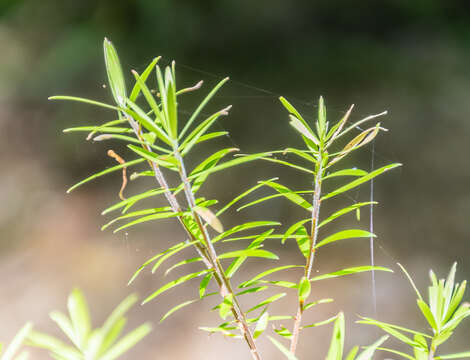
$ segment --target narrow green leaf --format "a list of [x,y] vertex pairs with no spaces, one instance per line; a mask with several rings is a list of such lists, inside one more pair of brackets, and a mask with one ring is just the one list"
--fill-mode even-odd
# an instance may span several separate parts
[[337,316],[336,319],[333,330],[332,338],[326,360],[342,360],[344,345],[345,328],[344,315],[341,311]]
[[266,329],[268,324],[269,319],[269,315],[268,312],[266,312],[262,314],[257,323],[255,328],[253,336],[255,339],[259,337]]
[[367,231],[363,230],[354,229],[352,230],[347,230],[341,231],[329,236],[326,238],[318,242],[315,246],[316,249],[328,244],[334,242],[346,239],[357,238],[365,238],[376,237],[375,235]]
[[196,243],[196,241],[188,242],[190,241],[186,242],[181,246],[179,246],[161,255],[159,259],[157,260],[152,268],[152,274],[156,272],[156,271],[162,264],[165,261],[172,256],[178,253],[186,248],[191,246]]
[[83,358],[82,353],[70,346],[65,345],[63,342],[51,336],[34,331],[30,331],[28,338],[32,345],[36,347],[43,348],[51,351],[52,355],[61,359],[72,360],[82,360]]
[[220,116],[227,115],[230,108],[226,108],[218,112],[213,114],[206,119],[200,124],[188,135],[180,146],[179,149],[182,153],[183,156],[187,154],[198,141],[208,130]]
[[67,100],[72,101],[81,102],[97,106],[114,110],[119,111],[120,111],[124,110],[120,108],[115,106],[100,102],[84,98],[71,96],[52,96],[47,99],[49,100]]
[[312,207],[312,205],[299,195],[294,192],[285,186],[279,184],[274,182],[268,181],[266,182],[262,182],[266,185],[272,188],[278,192],[294,203],[302,207],[307,210],[311,211]]
[[231,167],[239,165],[259,159],[266,156],[269,156],[269,151],[264,153],[259,153],[236,158],[232,160],[227,161],[221,164],[200,172],[195,173],[189,176],[190,180],[202,175],[214,173]]
[[75,330],[74,327],[67,316],[64,314],[58,311],[54,311],[50,313],[50,317],[60,328],[64,333],[72,342],[75,346],[80,347],[80,344],[75,334]]
[[297,360],[297,357],[289,351],[286,347],[270,336],[268,336],[268,337],[273,344],[285,355],[288,360]]
[[436,331],[438,331],[438,327],[435,319],[428,306],[423,300],[417,299],[417,302],[418,306],[428,322],[429,325]]
[[358,266],[360,267],[355,267],[343,269],[338,271],[314,277],[309,280],[312,281],[317,281],[327,279],[353,274],[359,273],[367,271],[380,271],[393,272],[392,270],[384,267],[376,266]]
[[359,349],[359,346],[354,346],[347,355],[345,359],[346,360],[354,360],[357,353]]
[[171,139],[166,132],[162,129],[138,106],[133,102],[127,98],[127,103],[132,110],[126,109],[124,111],[126,114],[132,117],[140,123],[141,123],[143,127],[149,131],[154,133],[164,142],[171,147],[173,144]]
[[317,322],[313,324],[302,326],[302,329],[307,328],[322,326],[330,323],[336,320],[337,320],[337,316],[334,316],[332,317],[322,321]]
[[85,297],[79,289],[74,289],[70,295],[69,294],[67,305],[70,316],[74,330],[75,335],[80,349],[84,350],[86,343],[87,339],[91,330],[91,325],[89,312],[87,303]]
[[373,171],[368,174],[357,179],[325,195],[321,199],[322,201],[335,196],[342,193],[350,190],[366,182],[387,171],[402,165],[398,163],[394,163],[380,168]]
[[284,244],[286,240],[300,228],[306,223],[311,221],[311,219],[309,218],[298,221],[291,226],[290,226],[284,234],[281,240],[281,243]]
[[161,122],[161,117],[162,117],[159,106],[158,105],[155,99],[155,98],[145,83],[141,78],[136,71],[132,71],[133,74],[139,87],[143,94],[147,102],[155,115],[157,119],[157,122]]
[[192,299],[194,300],[190,300],[177,305],[172,308],[161,318],[160,323],[162,322],[171,315],[175,312],[199,300],[200,299]]
[[135,294],[131,294],[124,299],[112,312],[105,321],[101,328],[101,332],[104,338],[108,335],[116,324],[120,322],[129,309],[138,301],[138,296]]
[[257,275],[251,279],[240,284],[239,287],[240,288],[248,287],[254,284],[259,280],[270,274],[280,271],[293,268],[302,268],[305,266],[301,265],[286,265],[267,270]]
[[153,256],[144,263],[138,269],[133,275],[129,281],[127,285],[130,285],[145,267],[146,267],[162,256],[176,249],[183,247],[188,243],[186,242],[181,242],[169,248],[164,251],[157,254]]
[[128,144],[127,147],[139,155],[147,160],[155,163],[166,168],[176,171],[177,169],[177,162],[173,156],[165,155],[159,155],[137,146]]
[[[89,132],[94,133],[98,132],[103,133],[112,133],[117,134],[128,133],[132,133],[133,131],[132,129],[125,127],[117,127],[107,126],[101,125],[103,126],[83,126],[77,127],[67,128],[63,130],[64,133],[75,132]],[[120,123],[121,123],[125,120],[116,120]]]
[[262,301],[248,310],[249,311],[246,311],[247,314],[260,308],[268,305],[275,301],[276,301],[282,298],[287,294],[285,293],[281,293],[274,295]]
[[102,356],[101,355],[100,360],[113,360],[117,358],[127,351],[140,341],[152,331],[152,327],[149,323],[145,323],[132,331],[125,336]]
[[374,354],[378,347],[388,339],[388,336],[384,335],[386,336],[383,336],[371,345],[366,347],[366,349],[355,359],[358,360],[371,360]]
[[225,320],[227,316],[231,313],[233,306],[233,294],[229,294],[225,296],[219,308],[219,316],[223,319]]
[[399,263],[396,264],[401,268],[401,269],[409,281],[415,291],[417,295],[420,300],[424,300],[423,299],[413,280],[409,274],[403,266]]
[[131,161],[109,168],[98,173],[94,174],[87,178],[77,183],[71,187],[67,190],[67,193],[69,193],[73,190],[86,183],[97,178],[110,173],[116,171],[120,170],[125,167],[128,168],[136,164],[141,163],[145,161],[145,159],[137,159],[132,161]]
[[303,276],[301,279],[298,286],[298,295],[299,301],[303,304],[308,297],[309,297],[311,290],[311,286],[310,282],[307,277]]
[[132,212],[115,218],[101,227],[102,231],[109,227],[111,225],[118,221],[134,217],[137,217],[145,215],[155,214],[164,212],[168,213],[170,211],[171,213],[171,207],[168,206],[166,207],[149,209],[145,209]]
[[426,334],[413,330],[399,326],[379,321],[366,317],[362,317],[360,318],[364,320],[357,321],[357,323],[364,324],[374,325],[380,327],[380,326],[384,326],[402,331],[428,338],[432,338],[432,337]]
[[5,351],[1,357],[2,360],[13,360],[13,359],[15,355],[18,351],[23,343],[30,333],[32,329],[32,324],[30,323],[26,323],[19,331],[15,336],[11,342],[6,348]]
[[115,48],[109,40],[105,38],[103,43],[105,63],[108,77],[108,81],[110,86],[111,91],[116,102],[120,107],[125,107],[126,92],[126,88],[123,74],[119,59]]
[[162,212],[160,213],[144,216],[138,219],[121,226],[113,231],[113,233],[115,233],[127,228],[146,222],[151,221],[170,218],[180,216],[182,215],[182,213],[166,212]]
[[167,190],[163,189],[152,189],[145,192],[132,196],[109,207],[102,211],[101,215],[105,215],[115,210],[125,207],[130,204],[134,204],[139,201],[144,199],[162,194]]
[[142,305],[149,302],[150,301],[159,295],[166,291],[187,281],[205,274],[210,270],[206,269],[201,271],[189,274],[181,277],[176,280],[170,282],[166,284],[161,287],[156,291],[145,299],[142,303]]
[[200,298],[204,298],[203,297],[210,282],[213,276],[213,272],[210,272],[204,276],[200,284],[199,289],[199,294]]
[[304,311],[305,311],[319,304],[328,303],[333,302],[334,300],[330,298],[324,298],[326,299],[322,299],[306,304],[304,307]]
[[229,79],[228,77],[220,81],[210,92],[198,106],[185,125],[179,136],[180,140],[185,134],[188,130],[194,121],[209,101],[215,94]]
[[364,206],[373,205],[377,204],[377,202],[364,202],[360,203],[356,203],[349,206],[338,211],[337,211],[321,222],[318,227],[321,227],[329,223],[339,217],[353,211],[358,209]]
[[278,256],[266,250],[254,249],[243,249],[245,250],[240,250],[228,252],[220,255],[218,259],[223,259],[239,257],[243,256],[250,257],[256,257],[279,260]]
[[[148,65],[144,71],[140,76],[141,81],[146,82],[147,79],[158,62],[161,58],[160,56],[155,58],[154,58],[150,64]],[[133,88],[129,97],[131,101],[135,102],[138,96],[141,91],[141,87],[137,81]]]
[[[253,222],[249,222],[239,225],[235,226],[232,228],[220,234],[214,238],[213,238],[212,242],[215,243],[229,236],[239,232],[259,227],[272,226],[277,226],[281,224],[279,222],[269,221],[251,221]],[[260,235],[255,235],[258,236]]]
[[297,170],[311,174],[315,174],[315,172],[314,171],[307,168],[303,167],[299,165],[293,164],[287,161],[281,160],[274,158],[266,157],[268,158],[261,158],[264,160],[271,162],[277,163]]
[[339,170],[326,175],[326,176],[323,177],[323,180],[329,179],[333,177],[342,176],[364,176],[368,174],[368,172],[363,170],[357,169],[346,169],[342,170]]

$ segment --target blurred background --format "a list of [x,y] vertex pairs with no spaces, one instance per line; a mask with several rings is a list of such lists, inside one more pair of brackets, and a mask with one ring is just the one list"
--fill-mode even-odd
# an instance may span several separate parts
[[[297,1],[43,0],[0,0],[0,249],[0,339],[8,342],[27,319],[33,321],[37,329],[59,334],[47,313],[55,308],[65,311],[66,296],[75,285],[83,289],[91,305],[94,325],[98,326],[115,305],[131,291],[146,296],[166,281],[162,273],[152,275],[147,271],[128,288],[127,281],[141,263],[174,242],[184,240],[184,235],[174,221],[147,224],[127,232],[99,231],[107,219],[99,213],[118,199],[121,177],[117,172],[66,195],[65,189],[92,173],[116,164],[105,152],[111,147],[127,160],[133,157],[119,144],[86,142],[86,134],[62,134],[63,128],[101,123],[112,119],[115,114],[82,104],[47,101],[48,95],[67,94],[111,102],[102,55],[102,42],[105,35],[115,43],[131,87],[130,68],[141,72],[156,55],[162,55],[164,64],[176,59],[179,87],[189,86],[201,79],[206,82],[200,91],[180,99],[181,119],[193,110],[197,101],[222,77],[232,77],[205,112],[233,104],[231,114],[216,125],[231,133],[226,139],[203,146],[188,160],[193,166],[199,157],[223,146],[237,146],[243,153],[302,146],[277,98],[283,94],[308,118],[313,119],[318,97],[324,95],[330,121],[338,120],[352,103],[356,104],[352,120],[386,110],[390,111],[381,123],[390,130],[376,139],[374,166],[401,161],[404,166],[377,179],[374,198],[381,203],[375,209],[376,263],[396,269],[395,274],[377,274],[377,316],[372,307],[370,273],[316,283],[312,290],[314,298],[333,297],[336,301],[312,311],[308,320],[319,321],[344,309],[348,325],[347,346],[371,344],[381,333],[355,322],[360,314],[418,329],[425,325],[415,304],[413,290],[394,264],[401,261],[424,291],[430,267],[443,277],[457,260],[459,281],[470,276],[470,263],[464,261],[470,249],[468,241],[470,204],[468,152],[470,101],[470,8],[467,2],[437,0]],[[197,283],[175,290],[131,313],[130,327],[149,319],[156,325],[152,334],[123,358],[221,359],[249,359],[245,344],[199,331],[198,326],[216,326],[219,316],[210,310],[216,299],[181,310],[160,326],[157,321],[173,305],[196,296]],[[215,176],[202,191],[203,196],[219,199],[221,205],[262,179],[279,176],[280,182],[298,189],[311,185],[312,179],[271,164],[255,163]],[[318,255],[314,271],[321,273],[369,263],[369,240],[358,240],[325,247]],[[285,229],[303,214],[283,200],[237,213],[233,212],[221,219],[227,227],[253,218],[280,221]],[[324,358],[332,329],[330,325],[302,332],[299,357],[305,359]],[[442,353],[469,350],[469,321],[442,348]],[[368,184],[333,203],[325,205],[323,215],[354,200],[369,200]],[[296,246],[282,246],[274,241],[269,245],[289,263],[300,260]],[[372,154],[369,147],[350,159],[350,165],[369,170]],[[250,264],[235,281],[246,279],[270,265],[262,261]],[[275,303],[270,313],[294,314],[292,298]],[[337,225],[368,228],[368,211],[363,211],[359,226],[353,215]],[[283,358],[268,342],[260,341],[261,351],[270,359]],[[154,185],[139,178],[125,190],[128,195]],[[38,359],[49,358],[42,352],[36,353]]]

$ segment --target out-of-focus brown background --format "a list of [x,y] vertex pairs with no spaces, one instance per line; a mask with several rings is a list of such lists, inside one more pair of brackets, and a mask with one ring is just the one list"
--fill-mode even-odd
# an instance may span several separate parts
[[[244,153],[301,145],[276,97],[281,93],[311,119],[318,95],[325,96],[330,120],[340,118],[351,102],[356,104],[354,119],[387,109],[390,113],[382,122],[390,131],[376,141],[375,166],[398,161],[405,166],[382,177],[376,183],[375,231],[379,236],[376,246],[376,263],[396,268],[397,260],[406,266],[422,289],[427,285],[427,270],[432,267],[442,277],[457,260],[459,280],[469,277],[468,250],[470,195],[469,189],[468,142],[470,131],[470,10],[465,1],[258,1],[80,0],[0,0],[0,339],[8,342],[19,327],[30,319],[36,328],[59,334],[47,313],[54,309],[65,310],[66,295],[76,285],[84,290],[89,300],[96,327],[120,300],[134,290],[145,296],[169,279],[146,271],[133,285],[125,287],[130,276],[142,262],[169,244],[185,239],[174,221],[149,224],[125,233],[100,232],[100,227],[106,220],[99,212],[117,200],[121,175],[107,176],[66,196],[65,188],[94,172],[115,164],[105,153],[110,146],[130,158],[121,145],[86,142],[84,134],[62,135],[62,128],[111,121],[114,114],[81,104],[46,101],[49,95],[66,94],[111,101],[108,90],[101,86],[106,82],[102,53],[102,38],[107,35],[117,47],[130,84],[130,69],[141,71],[154,56],[162,55],[165,63],[177,60],[179,86],[189,85],[202,78],[206,83],[200,93],[180,100],[182,119],[194,108],[195,102],[219,79],[228,74],[232,80],[213,101],[212,108],[233,104],[232,114],[216,125],[231,132],[229,139],[205,147],[188,161],[194,165],[198,157],[221,145],[238,146]],[[196,284],[174,290],[147,305],[133,309],[130,322],[134,326],[147,319],[156,325],[152,334],[124,357],[128,359],[248,359],[244,344],[199,331],[197,326],[218,324],[218,314],[209,311],[216,299],[193,305],[158,325],[160,317],[173,305],[196,296]],[[369,274],[320,282],[313,287],[314,297],[334,297],[336,301],[312,311],[310,319],[316,322],[345,309],[348,323],[347,350],[354,344],[368,345],[380,334],[375,329],[355,324],[356,314],[374,316]],[[305,188],[312,180],[273,165],[256,163],[214,177],[201,193],[224,203],[259,180],[275,176],[290,187]],[[398,270],[393,274],[377,274],[378,318],[415,328],[425,325],[415,305],[412,289]],[[367,239],[326,246],[318,255],[315,270],[321,273],[369,262]],[[303,214],[285,202],[279,201],[221,218],[227,227],[252,218],[281,221],[287,227]],[[302,359],[320,359],[325,356],[332,326],[303,332],[298,356]],[[469,325],[467,321],[442,351],[469,350]],[[282,246],[273,241],[269,247],[281,254],[285,263],[300,261],[296,247]],[[352,166],[369,169],[372,153],[367,149],[350,160]],[[234,281],[245,279],[271,264],[253,261]],[[292,298],[272,306],[271,314],[294,314]],[[282,358],[269,342],[260,341],[261,351],[270,359]],[[153,185],[140,179],[127,188],[128,195]],[[355,200],[368,200],[368,187],[348,194]],[[345,197],[325,207],[323,214],[352,201]],[[352,215],[337,227],[357,226]],[[368,228],[368,213],[363,211],[360,226]],[[40,351],[36,358],[48,358]]]

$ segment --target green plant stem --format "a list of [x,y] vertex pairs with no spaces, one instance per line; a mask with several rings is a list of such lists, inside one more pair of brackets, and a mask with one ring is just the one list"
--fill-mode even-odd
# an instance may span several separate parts
[[230,281],[227,277],[213,245],[206,227],[203,225],[199,216],[194,210],[195,205],[195,197],[188,179],[183,159],[180,154],[176,145],[174,151],[175,156],[179,164],[179,172],[181,180],[183,183],[185,195],[192,215],[197,224],[202,235],[206,246],[208,250],[209,258],[214,267],[214,271],[221,282],[220,284],[222,297],[231,294],[233,303],[232,312],[250,349],[253,359],[257,360],[261,359],[254,340],[248,325],[245,314],[242,310],[237,298],[232,288]]
[[[320,202],[322,180],[324,168],[322,167],[323,161],[322,153],[323,155],[322,146],[318,150],[317,167],[315,176],[313,200],[312,206],[311,223],[310,248],[305,267],[304,276],[309,280],[310,278],[315,256],[315,250],[318,234],[318,221],[320,212],[321,200]],[[300,333],[304,302],[299,299],[297,312],[295,319],[290,348],[290,353],[295,354]]]

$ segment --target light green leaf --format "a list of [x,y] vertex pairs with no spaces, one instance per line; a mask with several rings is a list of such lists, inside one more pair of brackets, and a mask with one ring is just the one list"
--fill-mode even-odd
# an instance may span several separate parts
[[161,213],[160,213],[144,216],[136,220],[130,222],[114,230],[113,233],[115,233],[127,228],[146,222],[155,220],[162,219],[170,218],[180,216],[183,214],[181,213],[167,212],[163,212]]
[[149,323],[145,323],[132,331],[125,336],[103,355],[99,360],[113,360],[117,358],[127,351],[140,341],[151,332],[152,328]]
[[145,159],[135,159],[137,160],[130,161],[120,165],[114,166],[98,173],[94,174],[87,178],[74,185],[67,190],[67,193],[69,193],[73,190],[86,183],[97,178],[110,173],[116,171],[120,170],[125,167],[128,168],[136,164],[141,163],[145,161]]
[[313,324],[302,326],[302,329],[307,328],[322,326],[330,323],[336,320],[337,320],[337,316],[334,316],[332,317],[322,321],[317,322]]
[[198,141],[208,130],[220,116],[228,115],[229,107],[218,112],[213,114],[206,119],[193,130],[186,138],[180,146],[178,150],[182,151],[182,155],[185,156],[192,148]]
[[344,315],[341,311],[337,316],[334,326],[333,331],[332,337],[329,349],[326,360],[342,360],[344,345],[345,328]]
[[253,222],[249,222],[239,225],[235,226],[232,228],[220,234],[214,238],[213,238],[212,242],[215,243],[233,234],[243,231],[259,227],[270,226],[277,226],[281,224],[279,222],[269,221],[251,221]]
[[119,59],[116,50],[113,45],[109,40],[105,38],[103,43],[104,51],[104,55],[109,85],[114,98],[117,104],[121,107],[125,107],[126,92],[126,88],[123,74]]
[[323,177],[323,181],[324,180],[334,177],[341,176],[364,176],[368,174],[368,172],[363,170],[357,169],[345,169],[343,170],[339,170],[327,175]]
[[50,317],[60,328],[64,333],[75,345],[75,346],[80,347],[80,344],[75,334],[75,330],[74,327],[67,316],[64,314],[58,311],[54,311],[50,313]]
[[438,327],[435,319],[428,306],[423,300],[417,299],[417,302],[418,306],[428,322],[428,323],[436,332],[438,329]]
[[282,298],[287,294],[285,293],[280,293],[275,295],[274,295],[262,301],[248,310],[249,311],[246,311],[247,314],[264,306],[266,306],[272,303],[273,302],[278,300]]
[[355,229],[353,230],[347,230],[341,231],[329,236],[326,238],[318,242],[315,246],[316,249],[328,244],[334,242],[346,239],[357,238],[365,238],[376,237],[375,235],[367,231]]
[[386,336],[383,336],[371,345],[366,347],[366,349],[355,359],[358,360],[371,360],[373,356],[373,355],[379,346],[388,339],[388,336],[384,335]]
[[172,308],[161,318],[160,323],[162,322],[171,315],[182,308],[187,306],[199,300],[200,299],[192,299],[194,300],[190,300],[177,305]]
[[158,155],[154,153],[140,147],[128,144],[127,147],[139,155],[147,160],[155,163],[160,166],[176,171],[178,167],[176,159],[172,156],[168,155]]
[[87,303],[85,297],[79,289],[74,289],[70,295],[69,294],[67,305],[70,316],[74,330],[74,332],[79,348],[83,350],[85,347],[91,328],[90,317]]
[[257,275],[251,279],[240,284],[239,287],[240,288],[248,287],[254,284],[259,280],[270,274],[280,271],[293,268],[302,268],[305,266],[301,265],[286,265],[267,270]]
[[236,158],[232,160],[227,161],[221,164],[200,172],[194,173],[188,177],[190,180],[202,175],[214,173],[231,167],[239,165],[259,159],[266,156],[269,156],[270,152],[264,152],[266,153],[261,153],[244,156]]
[[384,267],[376,266],[358,266],[360,267],[355,267],[343,269],[338,271],[314,277],[309,280],[312,281],[317,281],[327,279],[353,274],[359,273],[367,271],[380,271],[393,272],[392,270]]
[[219,307],[219,316],[223,319],[225,320],[227,316],[231,313],[233,306],[233,294],[229,294],[225,296],[222,302]]
[[259,337],[266,329],[268,324],[269,319],[269,315],[268,312],[266,312],[262,314],[257,323],[255,328],[253,336],[255,339]]
[[302,227],[305,223],[309,222],[312,220],[309,218],[298,221],[298,222],[295,223],[287,229],[287,230],[282,238],[281,243],[284,244],[287,239],[290,238],[291,235],[297,232],[298,229]]
[[220,81],[210,92],[198,106],[185,125],[179,136],[179,139],[181,139],[190,127],[191,125],[209,101],[215,94],[229,79],[228,77]]
[[369,181],[379,175],[387,171],[402,165],[398,163],[394,163],[375,170],[370,173],[355,180],[325,195],[321,199],[322,201],[335,196],[342,193],[350,190],[364,183]]
[[[158,62],[161,58],[160,56],[155,58],[154,58],[151,63],[147,66],[143,73],[140,76],[141,81],[146,82],[147,79],[150,74],[155,67]],[[138,81],[136,83],[133,88],[129,97],[131,101],[135,102],[141,90],[141,88]]]
[[206,274],[202,280],[199,287],[199,294],[200,298],[204,298],[203,297],[210,282],[213,276],[213,272],[209,272],[211,273]]
[[377,202],[364,202],[360,203],[356,203],[349,206],[338,211],[337,211],[321,222],[318,227],[320,228],[321,227],[341,216],[358,209],[364,206],[377,204]]
[[311,290],[311,286],[310,282],[307,277],[303,276],[300,281],[298,287],[298,295],[299,301],[303,304],[310,294]]
[[167,190],[163,189],[152,189],[145,192],[129,197],[128,198],[113,205],[105,209],[101,214],[104,215],[108,214],[108,213],[118,209],[124,207],[128,206],[130,204],[134,204],[140,200],[155,196],[162,194]]
[[328,303],[333,302],[334,300],[330,298],[324,298],[326,299],[322,299],[306,304],[303,309],[305,311],[319,304]]
[[13,360],[13,359],[15,355],[18,351],[26,338],[27,338],[30,333],[32,329],[32,324],[30,323],[26,323],[19,331],[15,336],[11,342],[6,348],[5,351],[1,357],[1,360]]
[[219,259],[223,259],[239,257],[256,257],[279,260],[279,257],[273,253],[266,250],[254,249],[243,249],[245,250],[240,250],[228,252],[223,254],[219,255]]
[[270,336],[268,336],[268,337],[273,344],[285,355],[288,360],[297,360],[297,357],[289,351],[286,347]]
[[67,100],[72,101],[81,102],[97,106],[114,110],[118,111],[122,111],[124,109],[115,106],[96,101],[84,98],[71,96],[51,96],[47,99],[50,100]]
[[188,274],[181,277],[176,280],[170,282],[166,284],[161,287],[156,291],[145,299],[142,303],[142,305],[149,302],[150,301],[155,298],[159,295],[168,290],[183,283],[192,279],[208,273],[210,270],[206,269],[198,272]]
[[294,192],[285,186],[279,184],[271,181],[267,181],[262,183],[272,188],[294,203],[302,207],[307,210],[311,211],[312,207],[312,205],[299,195]]

